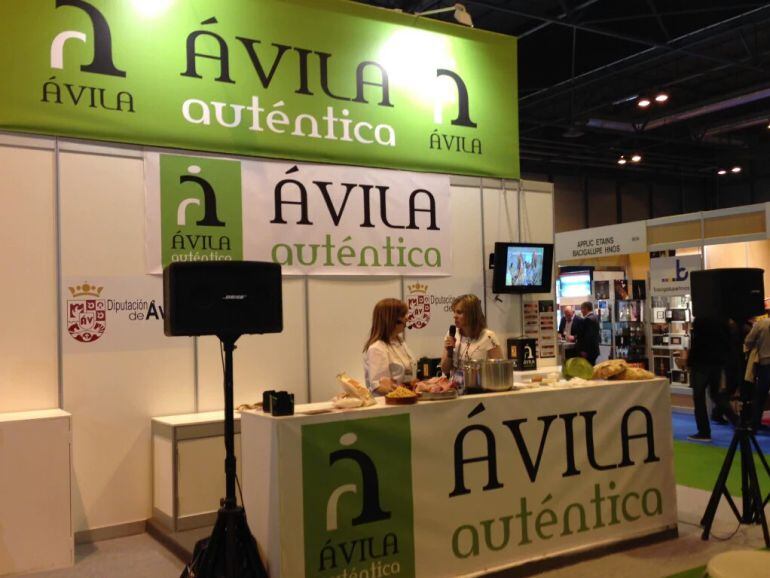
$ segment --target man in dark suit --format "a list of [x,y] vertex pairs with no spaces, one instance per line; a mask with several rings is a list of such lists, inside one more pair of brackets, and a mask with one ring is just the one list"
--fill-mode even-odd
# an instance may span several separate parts
[[575,341],[576,343],[575,349],[576,354],[588,360],[591,364],[595,364],[600,352],[599,350],[600,338],[600,327],[598,319],[596,315],[593,311],[593,305],[589,300],[581,304],[581,311],[583,318],[579,326]]

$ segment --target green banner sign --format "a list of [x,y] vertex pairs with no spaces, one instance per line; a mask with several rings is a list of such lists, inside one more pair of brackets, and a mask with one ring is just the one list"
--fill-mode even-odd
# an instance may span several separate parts
[[410,419],[409,413],[390,416],[302,426],[302,465],[305,561],[305,577],[336,578],[340,576],[415,576]]
[[0,0],[0,32],[5,43],[0,55],[0,129],[226,153],[448,173],[519,178],[519,166],[515,38],[339,0],[76,0]]

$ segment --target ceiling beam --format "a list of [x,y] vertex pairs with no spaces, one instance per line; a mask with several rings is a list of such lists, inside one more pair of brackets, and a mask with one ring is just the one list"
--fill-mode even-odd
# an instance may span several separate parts
[[[662,43],[649,39],[640,38],[629,35],[594,27],[531,13],[526,11],[493,5],[480,0],[464,0],[469,4],[483,7],[495,11],[575,29],[620,40],[634,44],[646,46],[650,49],[679,53],[692,57],[730,65],[766,74],[767,70],[756,66],[729,59],[704,54],[675,46],[679,38],[674,39],[666,43]],[[763,10],[769,7],[765,7],[756,10]]]
[[[668,53],[661,52],[654,48],[649,48],[642,51],[609,63],[583,73],[574,78],[559,82],[547,88],[529,94],[519,99],[520,105],[524,107],[540,103],[544,100],[556,97],[565,92],[574,88],[581,88],[600,81],[606,82],[608,72],[619,72],[621,68],[649,64],[655,60],[664,57]],[[669,43],[680,42],[695,44],[702,42],[714,40],[714,34],[734,30],[739,26],[751,24],[770,18],[770,5],[766,5],[761,8],[709,25],[672,39]],[[760,69],[766,75],[767,71]],[[622,69],[627,73],[627,68]]]
[[[600,0],[586,0],[586,1],[574,7],[571,14],[569,14],[565,11],[557,16],[558,19],[565,19],[572,16],[576,12],[580,11],[598,2]],[[551,22],[544,22],[515,36],[520,39],[524,38],[541,30],[551,25]]]
[[670,35],[663,21],[661,16],[656,7],[653,0],[646,0],[647,4],[655,17],[666,41],[670,41]]
[[[662,11],[658,10],[658,14],[662,17],[677,16],[683,16],[716,12],[733,12],[737,10],[752,9],[766,5],[764,3],[739,4],[733,4],[729,6],[712,7],[704,8],[691,8],[682,10]],[[640,13],[638,14],[607,18],[587,20],[583,23],[591,25],[612,23],[654,18],[654,15],[646,13]]]

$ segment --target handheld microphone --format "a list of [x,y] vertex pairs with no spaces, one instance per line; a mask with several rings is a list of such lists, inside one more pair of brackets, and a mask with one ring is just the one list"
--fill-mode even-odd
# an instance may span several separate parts
[[[449,335],[453,338],[455,337],[456,333],[456,326],[454,325],[450,325],[449,328]],[[447,352],[450,359],[452,358],[453,354],[453,347],[447,347]]]

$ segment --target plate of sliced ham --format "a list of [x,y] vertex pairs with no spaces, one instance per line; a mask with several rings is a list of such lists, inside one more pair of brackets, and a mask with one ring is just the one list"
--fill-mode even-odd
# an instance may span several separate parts
[[421,395],[423,400],[438,400],[453,399],[457,397],[457,391],[454,387],[452,381],[444,377],[436,377],[416,383],[415,391]]

